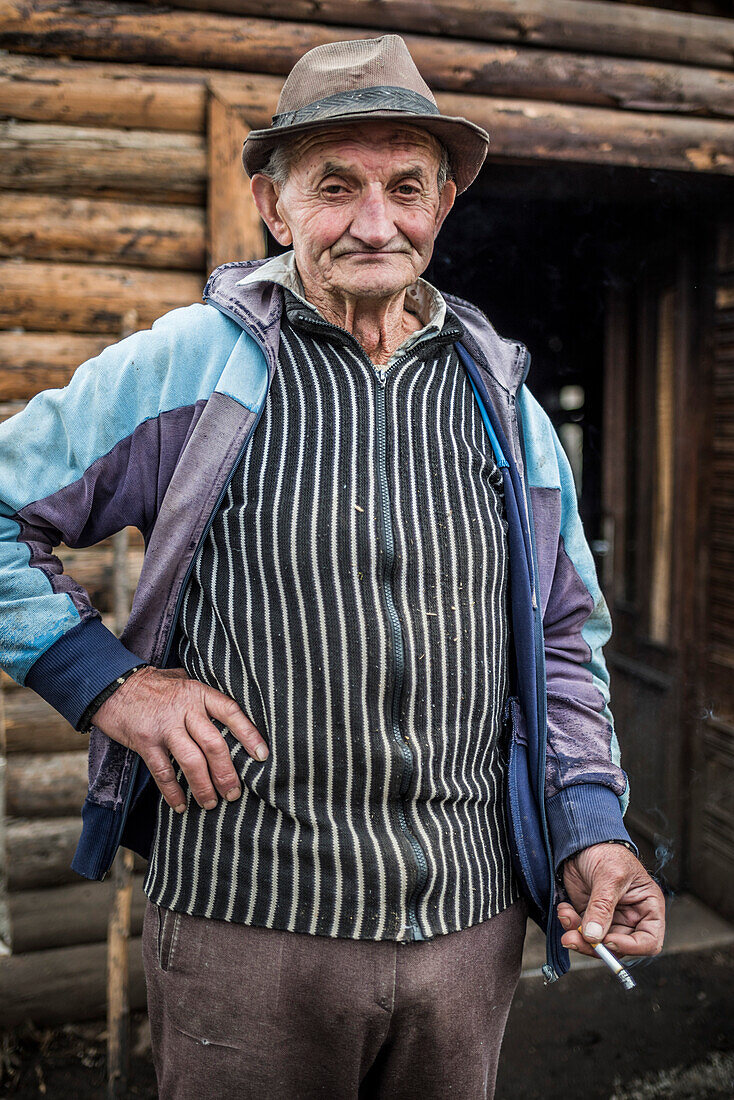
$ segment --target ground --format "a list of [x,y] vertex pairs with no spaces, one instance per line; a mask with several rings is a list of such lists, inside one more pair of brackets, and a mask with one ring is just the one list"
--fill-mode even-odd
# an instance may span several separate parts
[[[497,1100],[662,1100],[731,1100],[734,1095],[734,945],[700,952],[666,955],[634,969],[639,989],[627,994],[604,968],[591,968],[572,973],[554,986],[545,988],[539,977],[523,976],[511,1013],[498,1081]],[[50,1100],[103,1100],[105,1093],[105,1050],[104,1021],[49,1030],[30,1028],[0,1037],[0,1096],[26,1100],[43,1096]],[[155,1100],[156,1094],[145,1014],[133,1016],[133,1052],[129,1096]]]

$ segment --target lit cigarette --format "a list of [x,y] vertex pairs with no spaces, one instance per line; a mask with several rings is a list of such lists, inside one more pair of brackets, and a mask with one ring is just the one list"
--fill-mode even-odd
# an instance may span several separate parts
[[[592,942],[590,945],[596,954],[609,968],[614,973],[625,989],[630,990],[636,988],[636,983],[630,974],[612,952],[602,944]],[[580,925],[578,931],[582,931]]]

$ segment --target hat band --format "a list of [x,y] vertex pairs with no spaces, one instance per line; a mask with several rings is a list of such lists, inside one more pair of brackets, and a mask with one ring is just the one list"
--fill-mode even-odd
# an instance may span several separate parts
[[378,111],[390,111],[414,114],[439,115],[439,108],[424,96],[409,89],[387,86],[375,86],[368,88],[351,90],[334,94],[306,105],[293,111],[280,113],[273,116],[272,123],[273,128],[283,127],[356,113]]

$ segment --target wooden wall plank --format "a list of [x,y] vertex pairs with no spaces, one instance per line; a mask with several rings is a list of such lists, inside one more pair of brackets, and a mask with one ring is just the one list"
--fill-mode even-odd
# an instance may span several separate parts
[[[490,158],[565,160],[583,162],[729,174],[734,170],[734,140],[730,123],[721,120],[565,104],[527,99],[515,99],[441,92],[436,96],[443,113],[463,115],[488,129],[491,137]],[[94,149],[105,159],[94,135],[123,132],[88,128],[82,141],[88,160],[81,175],[73,158],[64,152],[63,127],[45,127],[32,123],[3,123],[12,137],[12,155],[6,167],[0,160],[0,185],[18,186],[22,167],[32,172],[31,184],[43,190],[42,181],[55,180],[54,188],[76,193],[96,193],[109,197],[113,183]],[[252,127],[267,126],[277,103],[279,79],[253,75],[222,74],[216,78],[218,87],[227,86],[230,105],[239,109],[244,120]],[[189,189],[203,205],[206,183],[203,138],[197,152],[184,148],[178,161],[175,150],[167,151],[169,173],[177,175],[192,169],[199,177],[189,182]],[[148,198],[164,202],[169,177],[161,175],[159,162],[158,176],[147,167],[141,176],[132,165],[128,186],[145,187]],[[55,145],[49,160],[48,130],[53,128]],[[186,195],[168,193],[168,201],[186,201]],[[150,143],[156,136],[147,131],[144,138]]]
[[14,685],[11,689],[5,688],[3,693],[6,716],[7,751],[9,756],[13,754],[74,752],[88,747],[89,735],[81,735],[55,710],[43,699],[29,688],[21,688]]
[[138,310],[138,328],[148,327],[155,319],[171,309],[200,301],[204,278],[197,275],[180,272],[146,270],[96,265],[6,261],[0,263],[0,327],[8,328],[23,327],[36,330],[74,332],[106,332],[118,328],[126,312],[131,309]]
[[123,126],[130,129],[202,133],[204,129],[207,72],[203,70],[114,63],[79,62],[69,59],[6,54],[0,67],[0,116],[49,123],[55,122],[80,126]]
[[81,832],[81,815],[77,814],[69,817],[37,820],[9,819],[7,824],[8,890],[16,891],[56,885],[76,881],[79,877],[70,866]]
[[[375,28],[381,33],[409,31],[419,25],[423,34],[515,43],[519,45],[549,46],[600,54],[669,59],[688,63],[729,67],[734,64],[734,28],[728,19],[594,0],[491,0],[430,0],[413,0],[278,0],[277,15],[280,19]],[[254,17],[262,12],[262,0],[167,0],[165,6]],[[147,7],[158,7],[162,0],[141,0]]]
[[[3,959],[0,968],[0,1028],[13,1028],[29,1019],[39,1025],[54,1025],[67,1024],[75,1020],[104,1018],[106,1011],[106,975],[107,951],[105,942],[31,952]],[[137,1009],[146,1007],[146,996],[140,937],[129,940],[130,1008]]]
[[[80,879],[75,883],[42,890],[32,890],[11,894],[9,904],[13,949],[15,954],[105,941],[107,934],[107,922],[114,892],[113,880],[109,878],[103,882],[92,882]],[[132,920],[132,935],[140,936],[146,898],[142,889],[143,875],[139,874],[134,877]]]
[[85,194],[101,197],[129,199],[131,191],[138,193],[149,201],[168,202],[203,203],[205,197],[206,161],[203,139],[199,135],[52,125],[8,120],[0,123],[0,188],[12,188],[25,191]]
[[[8,889],[13,892],[56,886],[72,882],[79,882],[80,877],[70,866],[81,832],[81,816],[79,812],[75,816],[37,819],[25,819],[9,818],[7,825]],[[145,869],[145,861],[136,855],[134,864],[137,870]]]
[[10,816],[36,819],[50,817],[71,816],[80,812],[87,790],[87,753],[84,749],[73,752],[15,753],[10,756],[7,766],[8,785],[7,798],[7,812]]
[[[97,3],[94,18],[69,0],[49,4],[44,0],[6,0],[0,26],[0,44],[9,50],[100,60],[209,67],[286,75],[297,59],[314,46],[343,39],[374,36],[375,30],[335,27],[309,21],[299,22],[142,7],[140,12],[131,11],[129,4]],[[404,38],[423,76],[434,90],[546,99],[634,109],[649,109],[732,115],[734,107],[732,56],[719,68],[692,66],[688,57],[683,64],[652,60],[643,52],[644,61],[571,52],[567,41],[562,51],[529,48],[522,41],[511,46],[470,40],[458,41],[408,33]],[[729,39],[734,42],[732,23],[723,20]],[[406,25],[409,29],[423,25],[420,19]],[[601,27],[596,40],[602,41]]]
[[83,198],[58,197],[54,194],[0,192],[0,256],[33,259],[109,263],[179,270],[203,270],[205,263],[205,219],[203,210],[197,206],[133,203]]

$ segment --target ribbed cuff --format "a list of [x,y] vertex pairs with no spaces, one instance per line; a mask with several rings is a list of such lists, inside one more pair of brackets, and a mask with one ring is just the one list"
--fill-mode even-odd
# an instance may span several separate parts
[[624,825],[619,798],[611,788],[600,784],[575,784],[564,789],[547,801],[546,810],[556,871],[564,859],[589,846],[611,840],[621,840],[631,844],[637,854],[637,850]]
[[82,622],[60,637],[32,666],[25,679],[25,684],[41,696],[76,728],[87,706],[117,677],[142,662],[142,658],[132,653],[97,617]]

